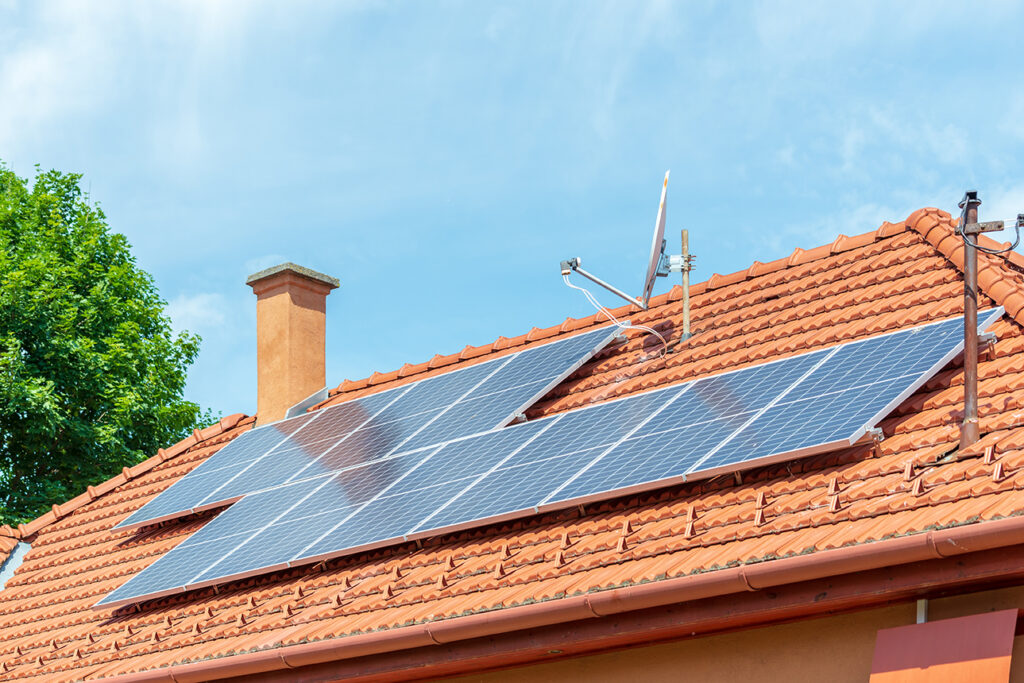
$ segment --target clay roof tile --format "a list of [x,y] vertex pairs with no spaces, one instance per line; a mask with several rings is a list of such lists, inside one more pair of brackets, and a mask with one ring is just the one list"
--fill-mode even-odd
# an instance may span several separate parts
[[[588,506],[583,515],[551,513],[431,539],[421,550],[393,548],[327,563],[310,574],[295,570],[234,583],[217,596],[208,590],[161,600],[156,606],[119,617],[133,629],[100,627],[90,605],[209,521],[211,513],[135,535],[131,532],[110,533],[109,528],[253,425],[252,417],[230,415],[19,528],[0,527],[0,557],[19,539],[33,540],[32,550],[2,595],[19,620],[0,620],[0,643],[17,642],[22,649],[6,675],[43,677],[54,671],[110,675],[227,654],[372,631],[541,600],[558,600],[566,591],[583,592],[875,540],[942,525],[1006,515],[1019,508],[1019,488],[1024,487],[1024,303],[1024,257],[983,258],[978,281],[987,300],[1006,307],[994,356],[981,364],[984,439],[975,447],[959,451],[955,410],[963,381],[955,361],[881,423],[886,437],[875,447],[858,447],[745,472],[740,485],[730,477],[681,484],[647,494],[635,494]],[[690,290],[695,337],[661,360],[636,332],[582,367],[529,410],[534,418],[957,314],[961,305],[959,274],[962,252],[949,213],[924,208],[900,222],[814,248],[796,249],[790,256],[694,284]],[[599,313],[484,345],[339,385],[319,408],[441,372],[607,322]],[[648,313],[623,305],[614,314],[679,330],[681,288],[653,298]]]

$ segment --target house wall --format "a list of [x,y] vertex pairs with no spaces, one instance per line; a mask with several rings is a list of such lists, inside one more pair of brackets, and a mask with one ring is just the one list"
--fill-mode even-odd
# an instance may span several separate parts
[[[912,602],[877,609],[612,652],[451,679],[459,682],[506,683],[557,681],[563,683],[576,680],[656,683],[662,681],[698,681],[702,683],[761,681],[784,681],[794,683],[806,681],[865,682],[869,678],[876,632],[880,629],[915,623],[916,607]],[[929,600],[929,620],[939,620],[994,610],[1024,607],[1024,586]],[[1015,638],[1010,681],[1024,683],[1024,636]]]

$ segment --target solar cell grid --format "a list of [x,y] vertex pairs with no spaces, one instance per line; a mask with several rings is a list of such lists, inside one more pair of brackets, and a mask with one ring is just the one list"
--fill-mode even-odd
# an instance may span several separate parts
[[489,429],[489,425],[498,426],[509,416],[509,406],[520,406],[524,401],[523,397],[525,393],[536,393],[540,382],[477,397],[466,398],[411,437],[400,446],[404,451],[439,443],[447,440],[462,427],[472,424],[470,428],[480,432]]
[[792,391],[784,400],[793,401],[820,396],[869,382],[890,378],[916,376],[926,372],[955,345],[962,340],[962,318],[910,330],[859,340],[836,348],[834,355],[818,370]]
[[[604,328],[552,343],[531,347],[510,356],[451,371],[407,385],[263,427],[241,435],[200,466],[204,472],[217,473],[214,477],[186,485],[184,478],[117,526],[123,528],[137,526],[211,507],[266,488],[384,458],[396,452],[413,450],[504,425],[525,405],[611,340],[614,328]],[[473,401],[463,408],[458,405],[462,399]]]
[[322,555],[336,554],[338,547],[353,548],[400,539],[420,521],[424,509],[434,509],[453,497],[464,484],[465,480],[443,482],[419,489],[386,494],[376,498],[343,522],[338,524],[322,537],[301,551],[300,556],[294,559],[316,560]]
[[545,501],[545,505],[563,501],[587,498],[610,490],[625,489],[676,478],[679,483],[688,469],[724,439],[742,425],[747,414],[739,414],[624,440],[565,487]]
[[191,577],[189,585],[196,587],[210,582],[217,583],[228,577],[256,573],[285,565],[296,553],[296,549],[306,546],[332,527],[337,521],[338,509],[314,515],[298,518],[288,518],[270,525],[254,536],[244,539],[230,556],[226,556],[219,564],[209,567]]
[[216,471],[184,477],[176,482],[166,491],[147,503],[123,523],[131,523],[137,517],[156,520],[175,515],[183,510],[188,510],[221,485],[223,481],[222,477]]
[[[218,560],[216,566],[191,580],[192,584],[204,582],[207,576],[233,575],[252,571],[309,555],[304,549],[365,508],[383,492],[391,490],[419,465],[430,457],[430,451],[403,455],[329,475],[324,482],[269,524],[261,525],[259,530],[228,556]],[[271,492],[252,495],[243,500],[266,495]]]
[[837,392],[818,398],[809,398],[796,402],[781,403],[769,409],[753,423],[745,428],[730,442],[705,462],[700,463],[699,469],[711,470],[729,465],[734,462],[746,462],[780,453],[790,453],[807,447],[845,442],[875,414],[880,396],[890,397],[907,383],[903,378],[883,381],[845,392]]
[[244,539],[241,535],[237,537],[223,537],[210,540],[204,543],[197,543],[187,547],[178,546],[163,555],[155,562],[110,593],[99,604],[116,603],[137,596],[148,596],[155,597],[185,590],[186,584],[180,580],[180,576],[196,574],[210,565],[211,559],[235,547]]
[[516,449],[550,426],[550,422],[536,421],[501,430],[489,432],[445,445],[399,483],[396,490],[409,490],[423,487],[439,481],[460,479],[484,475]]
[[[706,457],[691,467],[687,475],[707,475],[798,453],[818,452],[853,443],[956,355],[962,348],[963,322],[961,317],[940,322],[856,341],[832,349],[821,363],[753,421],[726,439]],[[979,314],[979,330],[985,329],[1003,313],[1001,308]]]
[[[114,604],[192,586],[203,585],[288,564],[293,565],[540,509],[551,509],[667,482],[758,464],[779,456],[851,443],[956,354],[962,343],[962,320],[956,319],[743,369],[498,430],[467,436],[458,428],[487,412],[488,396],[525,396],[541,381],[527,377],[518,384],[474,384],[466,377],[447,386],[470,387],[440,420],[429,421],[441,411],[425,409],[427,390],[418,388],[417,405],[406,411],[396,409],[380,421],[371,416],[307,467],[296,466],[309,460],[302,446],[279,447],[278,453],[294,478],[329,471],[329,475],[250,494],[99,604]],[[456,438],[412,453],[404,449],[451,434]],[[982,330],[1001,314],[999,310],[979,316]],[[486,376],[496,381],[512,363],[508,362]],[[532,367],[532,361],[515,356],[522,372]],[[320,449],[323,439],[312,431],[306,437]],[[199,475],[191,486],[201,490],[208,480]],[[178,498],[193,496],[185,486]],[[149,504],[158,512],[160,497]],[[288,443],[299,443],[301,430]]]
[[[181,547],[202,543],[218,538],[246,533],[254,533],[264,526],[271,523],[285,510],[289,508],[296,502],[326,483],[326,478],[288,485],[248,496],[235,503],[232,515],[219,515],[181,543]],[[190,577],[183,577],[183,581],[187,581]]]
[[498,517],[526,510],[535,510],[539,503],[554,489],[606,449],[605,445],[514,465],[500,467],[465,490],[445,508],[426,520],[418,529],[439,529],[463,525],[485,518]]
[[503,467],[511,467],[585,450],[609,446],[665,405],[685,388],[675,387],[669,389],[648,393],[563,414],[555,418],[551,428],[503,463]]
[[307,414],[288,422],[271,425],[242,434],[198,466],[192,471],[120,523],[115,528],[125,527],[148,521],[153,521],[186,513],[201,503],[208,495],[222,484],[252,464],[253,453],[264,453],[285,440],[289,435],[317,417],[315,414]]

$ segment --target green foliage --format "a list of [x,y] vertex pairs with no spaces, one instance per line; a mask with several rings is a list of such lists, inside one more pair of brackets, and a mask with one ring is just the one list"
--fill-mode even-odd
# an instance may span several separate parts
[[213,416],[182,398],[187,369],[198,355],[199,337],[185,333],[175,337],[151,276],[136,266],[124,235],[109,232],[103,212],[83,198],[78,175],[39,171],[32,187],[0,163],[0,523],[18,524],[38,515],[149,456],[159,448],[179,440]]

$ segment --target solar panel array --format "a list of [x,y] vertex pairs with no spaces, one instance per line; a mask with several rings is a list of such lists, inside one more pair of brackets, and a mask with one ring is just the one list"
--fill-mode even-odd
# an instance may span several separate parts
[[165,491],[116,526],[120,529],[137,527],[221,506],[249,493],[385,459],[398,452],[413,451],[451,439],[504,426],[613,339],[616,328],[603,328],[556,342],[531,347],[507,357],[464,368],[252,430],[242,434]]
[[[500,429],[468,434],[474,425],[453,424],[454,436],[423,448],[424,440],[403,440],[419,449],[392,447],[387,457],[362,458],[334,472],[311,471],[268,489],[251,492],[196,533],[98,603],[97,608],[124,604],[453,530],[740,469],[853,444],[961,350],[963,320],[956,318],[776,361]],[[1003,313],[999,309],[980,316],[982,330]],[[295,463],[275,460],[275,466],[284,469]]]

